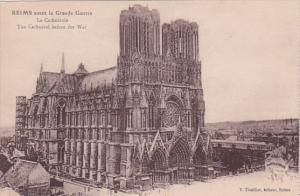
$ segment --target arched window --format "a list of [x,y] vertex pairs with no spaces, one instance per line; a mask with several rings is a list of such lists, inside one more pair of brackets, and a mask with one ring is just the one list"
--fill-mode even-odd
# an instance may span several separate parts
[[38,113],[37,115],[38,110],[38,106],[37,105],[34,109],[33,117],[32,120],[33,124],[32,124],[34,127],[37,126],[38,118]]
[[73,113],[71,111],[69,114],[69,125],[73,125]]
[[190,111],[188,111],[187,116],[187,126],[190,127],[191,127],[191,115]]
[[66,122],[65,104],[65,101],[62,99],[60,99],[57,104],[56,112],[57,116],[57,126],[64,126]]
[[152,103],[149,107],[149,118],[150,116],[149,121],[149,127],[153,128],[154,126],[154,106]]
[[102,114],[101,110],[99,110],[98,115],[98,125],[102,125]]
[[92,123],[92,118],[93,120],[92,115],[93,115],[92,112],[88,112],[89,124],[91,127]]
[[78,126],[78,113],[76,112],[74,112],[75,122],[75,126]]
[[141,114],[141,127],[144,128],[146,127],[146,113],[144,109],[142,109]]
[[115,127],[118,128],[119,128],[120,124],[120,115],[118,111],[116,111],[115,118]]
[[130,114],[130,126],[132,129],[133,125],[133,111],[131,109]]
[[149,118],[148,124],[149,128],[154,128],[155,125],[154,120],[154,99],[155,98],[151,97],[149,102],[148,111],[148,120]]
[[111,114],[110,110],[108,110],[107,115],[107,125],[111,125],[112,121],[111,123]]
[[115,127],[116,121],[115,115],[116,117],[115,112],[112,112],[111,116],[112,120],[112,127],[115,128],[116,126]]
[[128,128],[129,128],[129,110],[126,110],[126,119],[125,124],[126,122],[125,127]]
[[48,126],[49,126],[49,116],[48,112],[45,116],[46,120],[45,118],[45,125]]

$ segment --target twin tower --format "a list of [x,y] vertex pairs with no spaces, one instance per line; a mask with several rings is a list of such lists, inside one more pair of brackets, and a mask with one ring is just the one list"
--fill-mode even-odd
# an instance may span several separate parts
[[158,11],[154,9],[150,10],[146,7],[139,5],[135,5],[127,10],[123,10],[120,15],[120,56],[123,57],[131,57],[133,54],[138,53],[143,56],[148,57],[156,57],[160,56],[165,57],[169,55],[175,58],[183,58],[198,61],[198,26],[195,22],[190,23],[181,19],[170,23],[166,23],[162,25],[162,45],[160,39],[160,16]]

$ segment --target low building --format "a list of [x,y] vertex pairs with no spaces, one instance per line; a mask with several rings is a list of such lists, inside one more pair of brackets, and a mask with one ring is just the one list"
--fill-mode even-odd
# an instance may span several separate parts
[[44,195],[48,195],[50,186],[50,176],[48,172],[38,163],[20,159],[16,161],[16,162],[6,173],[1,176],[0,180],[0,184],[4,184],[9,185],[9,187],[13,189],[22,195],[33,196]]
[[12,165],[12,164],[7,157],[7,156],[4,155],[6,154],[0,153],[0,164],[1,162],[0,167],[0,177],[9,170],[9,169]]
[[222,175],[227,172],[230,171],[234,173],[239,172],[246,172],[263,169],[264,165],[265,157],[265,153],[272,150],[272,145],[263,142],[245,141],[218,140],[213,139],[209,142],[211,142],[213,161],[217,162],[219,161],[222,163],[222,167],[214,166],[214,169]]

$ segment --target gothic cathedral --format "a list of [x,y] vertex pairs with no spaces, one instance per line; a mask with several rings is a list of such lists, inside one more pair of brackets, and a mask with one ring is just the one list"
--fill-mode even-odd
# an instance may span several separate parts
[[209,136],[204,129],[204,118],[205,108],[201,78],[201,63],[199,59],[198,36],[198,25],[181,19],[160,25],[160,17],[159,12],[139,5],[135,5],[121,12],[119,24],[119,44],[120,50],[117,59],[117,65],[106,69],[93,72],[88,72],[84,65],[80,64],[75,72],[71,74],[65,73],[63,58],[61,71],[57,73],[41,71],[36,83],[36,91],[29,100],[22,96],[18,96],[16,103],[16,142],[18,148],[27,152],[40,152],[39,160],[43,160],[48,167],[50,172],[58,172],[62,174],[113,187],[117,185],[123,188],[130,188],[136,185],[146,183],[177,183],[183,180],[192,180],[208,177],[208,162],[210,154]]

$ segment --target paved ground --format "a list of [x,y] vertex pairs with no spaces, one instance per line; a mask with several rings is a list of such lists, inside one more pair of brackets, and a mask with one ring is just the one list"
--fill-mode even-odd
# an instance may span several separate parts
[[200,182],[194,182],[190,185],[172,185],[166,190],[161,189],[157,190],[150,191],[142,194],[144,196],[185,196],[296,196],[299,189],[299,176],[295,173],[285,176],[282,180],[273,181],[271,178],[271,174],[267,172],[257,172],[249,174],[242,174],[238,176],[228,176],[215,179],[210,181],[206,183]]
[[[292,173],[287,176],[285,176],[280,180],[271,180],[271,174],[267,172],[256,172],[248,174],[243,174],[236,176],[230,176],[222,177],[205,182],[192,182],[191,185],[186,185],[180,184],[172,185],[167,188],[163,189],[156,189],[145,192],[138,194],[128,194],[120,192],[116,193],[110,190],[104,189],[97,189],[89,190],[88,188],[82,189],[80,192],[84,192],[88,194],[85,195],[98,196],[129,196],[133,195],[140,196],[204,196],[296,196],[299,191],[299,174],[297,179],[297,173]],[[80,187],[72,185],[65,187],[72,192]]]

